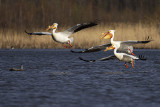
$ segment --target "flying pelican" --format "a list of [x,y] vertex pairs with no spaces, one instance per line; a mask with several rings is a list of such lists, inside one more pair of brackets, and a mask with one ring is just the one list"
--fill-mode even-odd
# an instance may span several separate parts
[[[117,50],[121,52],[129,53],[130,55],[130,53],[135,56],[133,52],[133,46],[131,46],[136,44],[143,43],[144,44],[149,42],[152,40],[140,41],[130,41],[132,40],[124,41],[116,41],[112,40],[114,39],[114,34],[115,30],[110,30],[106,33],[103,33],[101,38],[104,39],[110,39],[112,45],[116,45],[117,46]],[[108,49],[108,48],[107,46],[105,51],[109,50]]]
[[124,61],[125,63],[126,69],[127,67],[128,69],[128,65],[126,63],[130,63],[133,68],[134,68],[134,64],[135,60],[139,60],[140,58],[134,55],[130,55],[125,53],[117,53],[118,46],[116,45],[113,46],[113,45],[108,49],[114,49],[114,54],[120,61]]
[[58,24],[57,23],[53,23],[53,25],[48,27],[46,30],[47,30],[47,31],[51,29],[53,30],[52,33],[48,32],[39,32],[27,33],[29,32],[25,31],[28,35],[51,35],[53,40],[60,43],[64,44],[64,47],[67,48],[67,45],[66,47],[65,43],[70,45],[72,47],[73,39],[74,41],[73,37],[70,37],[72,34],[77,32],[83,29],[88,28],[94,26],[98,25],[97,24],[96,22],[92,22],[88,23],[78,24],[62,32],[55,32],[57,28]]
[[118,59],[118,60],[126,62],[125,63],[126,69],[127,67],[128,69],[128,65],[126,63],[130,63],[133,68],[134,68],[134,64],[135,60],[145,60],[147,59],[143,57],[145,56],[140,55],[139,57],[131,55],[124,53],[117,53],[117,49],[118,49],[116,45],[113,46],[113,45],[109,47],[108,50],[114,49],[114,55],[111,55],[107,57],[101,58],[97,60],[88,60],[84,59],[81,57],[79,57],[79,59],[84,61],[87,62],[103,61],[114,59]]
[[[119,44],[118,49],[118,51],[125,52],[130,54],[130,52],[133,56],[134,55],[133,52],[133,46],[131,46],[136,44],[143,43],[147,43],[151,41],[152,40],[140,41],[130,41],[132,40],[124,41],[113,41],[114,36],[114,30],[110,30],[109,33],[103,33],[102,36],[103,39],[110,39],[111,37],[111,43],[104,44],[96,46],[94,46],[90,48],[80,51],[77,51],[71,50],[71,52],[76,53],[82,53],[95,52],[103,50],[106,51],[109,49],[107,48],[113,45],[111,44],[115,45],[113,44]],[[110,33],[112,33],[113,31],[113,34]]]

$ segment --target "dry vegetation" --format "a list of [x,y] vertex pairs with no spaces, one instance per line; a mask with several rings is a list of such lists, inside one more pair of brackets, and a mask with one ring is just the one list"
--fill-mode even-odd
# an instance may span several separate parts
[[[113,40],[119,40],[123,41],[128,40],[145,40],[148,36],[153,40],[152,42],[145,45],[138,45],[135,47],[140,48],[150,48],[148,49],[155,48],[160,48],[160,41],[159,43],[160,37],[160,31],[153,25],[148,26],[144,26],[141,24],[134,24],[136,25],[126,24],[121,23],[119,24],[115,24],[108,26],[109,25],[104,26],[100,26],[100,25],[80,31],[74,34],[74,39],[73,48],[85,48],[111,42],[108,40],[101,40],[100,37],[101,33],[106,32],[110,29],[114,29],[116,30],[115,35],[115,39]],[[18,33],[13,30],[12,32],[11,30],[7,32],[5,31],[1,31],[0,36],[1,43],[0,44],[0,48],[9,48],[12,46],[14,46],[16,48],[64,48],[60,43],[56,43],[56,42],[52,40],[51,36],[43,35],[45,36],[41,36],[31,35],[33,36],[28,35],[24,32],[21,31],[20,34],[18,31]],[[59,31],[66,29],[67,28],[59,28]],[[43,30],[38,30],[34,29],[37,31],[45,31]]]
[[100,40],[99,36],[104,32],[110,29],[115,29],[116,31],[115,35],[115,40],[145,40],[146,37],[150,36],[154,41],[146,45],[138,45],[135,47],[144,48],[160,48],[160,44],[158,41],[160,37],[160,13],[159,15],[160,9],[160,0],[0,0],[0,48],[10,48],[12,45],[16,48],[65,48],[61,44],[54,42],[50,36],[29,36],[24,33],[25,28],[28,32],[37,31],[45,31],[45,28],[55,22],[59,23],[58,31],[61,31],[76,24],[90,21],[96,19],[100,19],[102,20],[99,26],[98,26],[81,31],[73,35],[76,38],[73,44],[73,48],[86,48],[97,45],[105,43],[109,43],[109,40]]

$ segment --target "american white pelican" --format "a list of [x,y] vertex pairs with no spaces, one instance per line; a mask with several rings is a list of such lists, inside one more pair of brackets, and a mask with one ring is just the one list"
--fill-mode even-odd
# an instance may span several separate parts
[[[88,23],[78,24],[62,32],[55,32],[57,28],[58,24],[57,23],[53,23],[53,25],[48,27],[46,30],[49,31],[47,30],[53,29],[52,33],[48,32],[39,32],[27,33],[29,32],[25,31],[28,35],[51,35],[54,41],[64,44],[65,44],[65,43],[70,45],[72,47],[71,43],[72,43],[74,39],[72,38],[74,37],[70,37],[72,34],[81,30],[87,28],[94,26],[98,25],[97,24],[96,22],[92,22]],[[67,46],[65,45],[63,46],[67,48]]]
[[81,57],[79,57],[79,59],[84,61],[87,62],[103,61],[114,59],[119,59],[120,61],[124,61],[125,63],[126,69],[127,67],[128,69],[128,65],[126,63],[130,63],[133,68],[135,67],[133,66],[136,59],[137,60],[145,60],[147,59],[143,57],[145,56],[140,55],[139,57],[131,55],[124,53],[117,53],[117,49],[119,49],[115,46],[117,45],[113,46],[111,46],[107,49],[109,50],[114,49],[114,55],[111,55],[107,57],[102,58],[95,60],[88,60],[84,59]]
[[135,61],[136,60],[141,59],[139,57],[131,55],[124,53],[117,53],[118,46],[116,45],[113,46],[109,47],[109,49],[114,49],[114,54],[120,61],[124,61],[125,63],[126,69],[127,67],[128,69],[128,65],[126,63],[130,63],[133,68],[135,67],[133,66]]
[[[130,41],[132,40],[124,41],[116,41],[112,40],[114,39],[114,34],[115,30],[110,30],[106,33],[103,33],[101,38],[104,39],[110,39],[112,45],[116,45],[118,50],[118,51],[128,53],[132,53],[130,54],[134,55],[133,52],[133,46],[131,46],[136,44],[143,43],[144,44],[149,42],[152,40],[140,41]],[[107,47],[105,51],[109,50],[108,49],[108,47]]]
[[95,52],[103,50],[107,51],[109,49],[107,48],[113,45],[111,44],[115,45],[113,44],[119,44],[118,52],[119,51],[128,53],[132,53],[130,54],[134,55],[133,52],[133,46],[132,45],[140,43],[147,43],[151,41],[152,40],[140,41],[130,41],[132,40],[124,41],[113,41],[114,35],[114,30],[110,30],[109,32],[113,32],[113,36],[111,33],[103,33],[103,34],[102,38],[105,39],[110,39],[111,37],[111,43],[104,44],[92,47],[81,51],[77,51],[71,50],[71,52],[76,53],[82,53]]

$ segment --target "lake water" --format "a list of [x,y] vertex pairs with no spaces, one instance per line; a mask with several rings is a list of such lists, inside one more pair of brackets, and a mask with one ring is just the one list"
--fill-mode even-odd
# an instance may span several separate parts
[[[0,107],[126,107],[160,107],[160,50],[148,50],[144,49],[140,50],[135,50],[135,55],[143,55],[148,59],[145,61],[135,61],[135,70],[129,65],[128,69],[125,68],[124,63],[117,60],[91,62],[84,62],[78,59],[79,55],[85,59],[96,59],[111,55],[113,51],[80,54],[81,53],[71,53],[69,49],[26,49],[2,50],[1,48],[0,53]],[[22,63],[25,70],[23,71],[9,71],[9,69],[15,67],[19,68]]]

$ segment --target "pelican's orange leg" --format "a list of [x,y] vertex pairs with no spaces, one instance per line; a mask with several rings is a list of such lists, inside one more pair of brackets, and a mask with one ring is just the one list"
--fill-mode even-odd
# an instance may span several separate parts
[[133,60],[132,59],[132,64],[131,64],[134,69],[133,63]]
[[128,68],[128,66],[129,65],[125,64],[125,67]]
[[134,52],[133,54],[130,48],[129,50],[133,56],[135,56]]
[[61,44],[66,48],[67,50],[67,46],[65,44]]
[[72,48],[71,42],[70,44],[70,39],[69,41],[69,44]]

